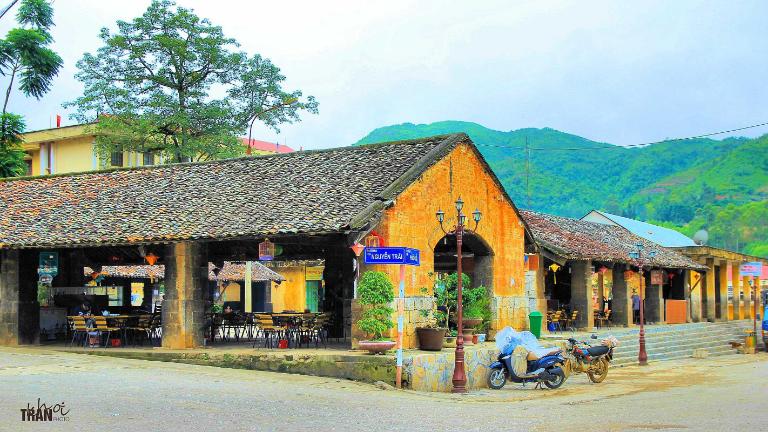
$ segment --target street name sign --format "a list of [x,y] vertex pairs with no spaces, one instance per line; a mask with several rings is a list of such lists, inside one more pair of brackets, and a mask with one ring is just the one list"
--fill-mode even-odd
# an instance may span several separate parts
[[371,264],[394,265],[405,265],[420,266],[420,253],[418,249],[403,247],[366,247],[364,250],[364,264]]

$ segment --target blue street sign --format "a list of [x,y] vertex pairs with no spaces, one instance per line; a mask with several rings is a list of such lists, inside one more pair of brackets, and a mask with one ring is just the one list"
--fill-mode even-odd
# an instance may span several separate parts
[[398,265],[407,265],[420,266],[420,254],[418,249],[402,247],[366,247],[364,250],[364,264],[371,264]]

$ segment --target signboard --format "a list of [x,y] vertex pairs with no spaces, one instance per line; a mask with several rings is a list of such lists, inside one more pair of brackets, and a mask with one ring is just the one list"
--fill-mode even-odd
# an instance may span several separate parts
[[651,271],[651,284],[654,285],[663,285],[663,276],[662,272],[658,270],[653,270],[655,271]]
[[760,277],[762,272],[762,262],[748,262],[746,263],[742,263],[739,269],[741,276],[747,276]]
[[39,256],[38,275],[47,275],[53,277],[57,276],[58,272],[58,252],[40,252]]
[[319,281],[323,280],[323,273],[324,267],[320,266],[314,267],[305,267],[305,281]]
[[420,253],[418,249],[402,247],[366,247],[364,250],[364,264],[371,264],[394,265],[407,265],[420,266]]

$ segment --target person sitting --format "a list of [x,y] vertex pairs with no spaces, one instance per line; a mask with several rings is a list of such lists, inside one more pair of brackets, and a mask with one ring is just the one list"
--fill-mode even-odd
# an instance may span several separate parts
[[89,303],[85,301],[83,301],[80,305],[75,308],[74,311],[73,315],[86,316],[91,316],[93,312],[91,307]]

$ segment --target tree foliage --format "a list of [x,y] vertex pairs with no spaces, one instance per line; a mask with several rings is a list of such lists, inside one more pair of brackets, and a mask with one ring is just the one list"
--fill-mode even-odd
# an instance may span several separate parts
[[25,125],[22,117],[8,112],[8,107],[15,85],[24,96],[39,99],[50,90],[53,81],[62,65],[62,58],[48,47],[54,41],[48,31],[53,24],[53,8],[47,0],[22,0],[15,16],[19,26],[8,31],[4,39],[0,40],[0,75],[8,79],[0,121],[0,177],[5,177],[22,175],[26,170],[24,159],[24,153],[21,148],[21,138]]
[[287,91],[283,89],[284,77],[275,65],[258,55],[250,56],[238,50],[238,42],[225,36],[221,28],[168,0],[154,0],[143,15],[129,22],[118,20],[116,33],[105,28],[99,33],[104,45],[94,54],[87,53],[77,64],[79,71],[76,76],[85,86],[84,95],[65,105],[76,107],[75,119],[83,123],[98,120],[95,126],[97,151],[103,155],[116,150],[151,151],[163,154],[166,161],[200,160],[236,156],[244,150],[236,137],[258,121],[273,129],[284,123],[298,121],[300,111],[317,112],[317,103],[312,96],[303,99],[301,90]]

